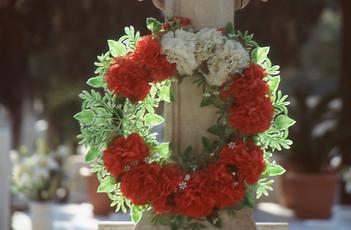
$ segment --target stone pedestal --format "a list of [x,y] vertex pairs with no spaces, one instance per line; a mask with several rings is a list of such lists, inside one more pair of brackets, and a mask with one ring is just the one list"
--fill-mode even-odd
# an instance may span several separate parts
[[[240,230],[247,230],[256,229],[256,225],[253,221],[251,209],[247,208],[245,208],[235,213],[235,217],[231,216],[229,216],[227,212],[224,211],[220,212],[220,218],[222,222],[222,226],[221,229],[224,230],[233,230],[231,229]],[[139,223],[135,226],[134,230],[147,230],[151,229],[158,230],[170,230],[172,229],[168,226],[156,226],[151,223],[151,215],[148,213],[144,213]],[[206,229],[211,230],[219,229],[208,223],[206,223]]]
[[[135,225],[130,222],[101,222],[98,227],[98,230],[133,230],[134,226]],[[288,224],[286,223],[256,223],[257,229],[258,230],[288,230]],[[232,226],[232,227],[228,229],[235,230],[237,230],[238,229],[234,227],[236,226]],[[156,228],[150,228],[150,230],[154,230]],[[218,228],[215,229],[218,230]]]

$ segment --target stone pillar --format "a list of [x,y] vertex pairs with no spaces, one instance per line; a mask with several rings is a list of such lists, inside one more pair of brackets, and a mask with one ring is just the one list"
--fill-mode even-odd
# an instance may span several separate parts
[[[186,78],[180,83],[174,83],[173,90],[175,100],[173,103],[165,105],[165,140],[172,142],[174,154],[182,153],[188,146],[192,146],[194,153],[202,151],[202,145],[201,136],[211,137],[207,130],[208,128],[216,123],[217,116],[215,107],[208,107],[200,108],[202,97],[202,89],[197,87],[193,82],[195,80],[191,78]],[[218,28],[222,27],[229,22],[234,22],[235,5],[233,0],[181,0],[165,0],[165,13],[167,17],[180,16],[190,18],[194,27],[199,29],[204,27],[213,28]]]

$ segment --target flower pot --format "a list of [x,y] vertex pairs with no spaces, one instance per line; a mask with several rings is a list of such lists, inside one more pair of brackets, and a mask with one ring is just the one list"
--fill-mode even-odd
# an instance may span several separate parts
[[53,224],[54,206],[52,202],[34,202],[34,201],[29,204],[31,218],[32,224],[32,229],[35,230],[46,230],[53,229]]
[[85,170],[81,170],[81,174],[82,175],[86,178],[88,194],[91,203],[93,207],[93,211],[94,215],[103,216],[109,215],[113,209],[114,208],[110,207],[111,202],[107,194],[105,193],[98,193],[97,191],[99,184],[99,182],[95,174],[90,173],[86,173],[86,172],[82,173]]
[[287,171],[281,178],[279,187],[281,195],[280,200],[282,204],[294,210],[296,217],[303,219],[326,219],[331,217],[331,211],[335,200],[340,179],[339,173],[317,173],[315,174],[301,173],[293,171]]

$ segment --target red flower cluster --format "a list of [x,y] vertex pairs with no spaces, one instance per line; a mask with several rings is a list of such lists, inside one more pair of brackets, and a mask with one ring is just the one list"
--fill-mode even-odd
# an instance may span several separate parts
[[145,69],[149,74],[150,78],[155,82],[161,81],[165,80],[171,76],[174,76],[176,73],[176,65],[168,62],[165,56],[161,54],[161,45],[159,41],[151,35],[145,36],[139,40],[136,46],[134,55],[137,57],[138,62],[142,64]]
[[191,20],[188,18],[176,16],[177,17],[173,17],[167,21],[167,22],[162,25],[162,29],[167,32],[168,31],[173,27],[171,26],[177,26],[176,29],[181,28],[183,28],[189,26],[191,24]]
[[269,90],[269,86],[263,78],[266,76],[266,71],[260,66],[253,63],[240,75],[235,77],[229,89],[222,89],[220,93],[220,97],[225,100],[231,97],[235,98],[235,105],[230,110],[228,121],[230,125],[244,135],[254,135],[263,132],[269,128],[273,118],[274,110],[272,103],[268,97],[266,96]]
[[141,164],[133,168],[122,175],[121,180],[121,190],[124,196],[132,201],[135,205],[143,205],[148,203],[154,200],[158,195],[155,191],[158,181],[158,177],[160,169],[159,165],[142,163]]
[[251,135],[263,132],[270,127],[274,112],[273,106],[269,98],[264,97],[259,99],[258,99],[242,104],[240,104],[231,108],[229,114],[229,122],[232,127],[236,129],[241,133],[245,135]]
[[110,146],[104,152],[103,159],[106,169],[114,176],[120,179],[122,192],[125,197],[131,200],[134,204],[139,205],[152,204],[157,213],[175,213],[193,218],[200,218],[210,215],[214,209],[227,207],[236,203],[243,199],[245,192],[245,183],[252,184],[256,183],[265,168],[262,149],[257,146],[251,141],[236,141],[222,147],[219,161],[214,163],[209,164],[206,168],[188,174],[176,165],[169,164],[162,167],[154,163],[147,163],[143,160],[149,155],[148,149],[142,137],[135,133],[125,137],[120,137],[114,140]]
[[260,176],[265,169],[265,163],[263,155],[263,150],[259,147],[254,144],[251,140],[244,142],[242,140],[238,140],[240,141],[232,142],[229,144],[222,147],[220,154],[220,162],[225,165],[235,167],[238,173],[239,179],[248,183],[249,184],[254,184],[259,180]]
[[108,89],[114,93],[126,97],[135,102],[142,100],[148,95],[150,88],[149,79],[149,75],[145,71],[143,67],[139,65],[136,61],[134,56],[128,55],[129,56],[120,57],[116,58],[112,63],[108,72],[107,71],[106,80]]
[[145,158],[149,156],[149,150],[142,137],[137,133],[133,133],[126,138],[124,137],[119,137],[114,140],[110,145],[103,153],[103,160],[106,170],[111,173],[115,177],[119,177],[126,168],[130,168],[135,165],[140,161],[144,161]]
[[161,52],[161,46],[159,41],[151,35],[141,38],[137,43],[134,52],[122,57],[118,57],[114,59],[106,76],[106,80],[108,89],[118,95],[126,97],[135,102],[143,100],[148,95],[150,88],[150,83],[153,82],[162,81],[176,74],[176,65],[168,62],[166,58]]

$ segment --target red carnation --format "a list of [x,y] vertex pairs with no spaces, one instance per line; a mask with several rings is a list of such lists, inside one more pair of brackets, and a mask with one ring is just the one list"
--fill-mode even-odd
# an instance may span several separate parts
[[111,173],[115,177],[120,176],[126,166],[130,167],[133,162],[142,161],[149,155],[149,150],[142,137],[137,133],[132,133],[127,138],[123,137],[119,137],[114,140],[103,153],[103,159],[104,165],[107,171]]
[[191,177],[189,181],[185,182],[186,183],[182,190],[177,192],[175,197],[175,201],[177,208],[176,212],[182,215],[192,218],[198,218],[208,216],[212,211],[214,207],[215,203],[215,198],[212,194],[208,186],[209,183],[208,178],[208,172],[205,170],[201,170],[195,172],[191,174]]
[[237,129],[241,134],[248,135],[252,135],[260,133],[266,131],[270,127],[274,112],[274,108],[269,98],[265,97],[259,98],[245,103],[234,106],[230,109],[228,120],[233,129]]
[[216,163],[208,165],[208,176],[210,182],[208,186],[211,191],[212,195],[216,200],[215,206],[218,208],[223,208],[234,204],[240,201],[244,196],[245,192],[245,188],[243,183],[239,181],[237,175],[231,171],[227,166],[223,164]]
[[140,101],[144,99],[148,94],[150,90],[150,78],[148,72],[139,64],[133,55],[129,55],[121,57],[115,58],[111,65],[109,70],[106,75],[106,80],[108,89],[114,93],[128,98],[134,102]]
[[262,79],[266,76],[266,71],[260,66],[256,64],[251,64],[248,68],[244,70],[243,74],[235,77],[230,88],[230,95],[234,97],[239,104],[240,104],[264,97],[268,93],[269,89],[268,83]]
[[160,167],[156,164],[149,164],[143,163],[138,166],[133,168],[129,171],[122,175],[121,180],[121,191],[125,197],[131,200],[133,204],[138,205],[144,205],[150,202],[155,199],[158,195],[155,189],[158,183],[158,175],[160,171]]
[[138,62],[142,65],[150,72],[150,76],[152,80],[156,81],[162,81],[176,74],[176,65],[168,62],[166,58],[161,52],[161,45],[158,39],[154,38],[151,34],[143,37],[137,42],[135,51],[134,55],[135,55]]
[[237,140],[239,141],[232,142],[222,147],[220,154],[220,162],[225,165],[233,167],[238,171],[240,179],[245,181],[249,184],[255,184],[259,180],[260,176],[265,169],[265,162],[263,156],[263,150],[259,147],[254,144],[251,140],[244,142],[241,140]]
[[153,202],[154,208],[157,213],[163,213],[170,212],[174,209],[175,205],[174,196],[175,192],[179,189],[179,185],[182,181],[184,177],[184,173],[180,168],[175,165],[166,165],[166,166],[162,168],[159,177],[159,179],[157,187],[156,186],[158,196]]

